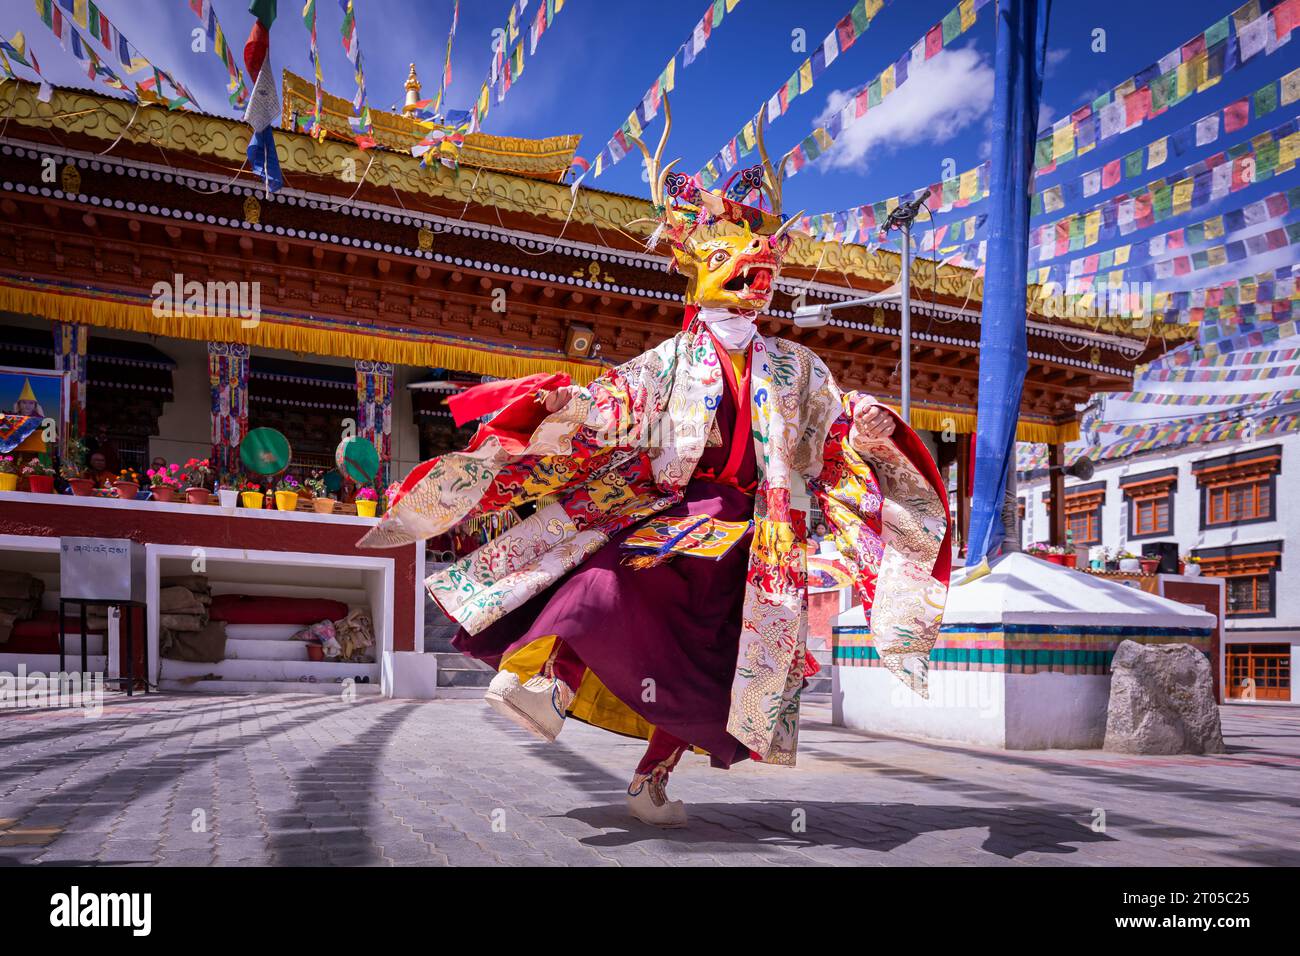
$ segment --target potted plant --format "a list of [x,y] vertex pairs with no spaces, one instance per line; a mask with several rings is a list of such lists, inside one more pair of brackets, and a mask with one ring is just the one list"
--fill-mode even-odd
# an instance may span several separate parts
[[173,502],[181,488],[181,481],[177,474],[180,466],[174,464],[156,469],[147,470],[146,475],[150,483],[150,488],[153,499],[162,502]]
[[373,488],[363,487],[358,490],[355,497],[355,502],[358,516],[365,517],[374,517],[378,503],[377,495]]
[[84,477],[86,454],[85,442],[77,438],[71,438],[66,441],[59,469],[60,475],[68,485],[73,495],[80,496],[90,496],[94,487],[93,479]]
[[301,485],[291,474],[285,473],[276,485],[275,494],[276,508],[281,511],[295,511]]
[[231,511],[237,507],[239,499],[239,492],[236,488],[233,476],[227,473],[221,475],[218,481],[217,493],[220,505],[224,509]]
[[1140,573],[1142,569],[1140,558],[1128,551],[1120,551],[1117,556],[1118,562],[1118,570],[1127,573]]
[[1142,574],[1147,575],[1151,575],[1157,573],[1161,560],[1158,556],[1140,556],[1139,561]]
[[19,473],[19,467],[13,455],[0,455],[0,491],[13,491],[17,488]]
[[139,473],[129,468],[121,470],[117,479],[112,482],[118,497],[124,500],[132,500],[138,495],[140,488],[140,478]]
[[31,492],[49,494],[54,492],[54,480],[56,472],[52,464],[46,461],[41,456],[35,456],[25,462],[21,470],[22,475],[27,479],[28,488]]
[[1062,554],[1062,563],[1065,567],[1072,568],[1076,568],[1078,560],[1078,552],[1076,548],[1068,546],[1061,548]]
[[1200,575],[1202,570],[1201,565],[1201,558],[1195,555],[1189,554],[1182,557],[1183,564],[1182,569],[1183,574],[1190,577],[1195,577]]
[[312,496],[312,507],[318,514],[333,514],[337,502],[329,494],[321,471],[317,470],[312,472],[311,477],[304,482],[305,487],[309,490]]
[[264,508],[264,495],[260,485],[251,481],[245,481],[239,487],[239,495],[243,505],[246,508],[259,510]]
[[182,483],[185,488],[186,501],[191,504],[207,505],[209,501],[210,493],[208,486],[212,483],[213,475],[208,459],[191,458],[186,463],[182,479]]
[[1104,570],[1106,562],[1106,552],[1104,547],[1100,546],[1094,546],[1089,549],[1089,565],[1092,570]]

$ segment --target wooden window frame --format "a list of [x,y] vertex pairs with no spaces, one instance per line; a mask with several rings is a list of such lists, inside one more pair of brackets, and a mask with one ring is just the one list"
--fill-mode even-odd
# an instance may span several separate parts
[[[1293,701],[1292,690],[1294,679],[1290,666],[1290,645],[1283,643],[1230,643],[1225,646],[1225,698],[1229,700],[1255,699],[1260,700]],[[1239,662],[1245,661],[1244,674],[1253,678],[1255,673],[1254,660],[1271,658],[1286,662],[1286,686],[1276,688],[1256,686],[1253,698],[1244,698],[1238,680],[1240,675],[1234,672]]]
[[[1277,521],[1277,479],[1281,465],[1280,445],[1253,453],[1241,453],[1196,463],[1193,468],[1200,492],[1199,525],[1201,530],[1233,527]],[[1268,511],[1249,518],[1240,518],[1211,521],[1211,504],[1214,496],[1244,484],[1267,490],[1268,497]]]
[[[1207,576],[1225,578],[1225,617],[1236,620],[1276,617],[1277,601],[1277,588],[1276,575],[1281,563],[1281,544],[1276,542],[1270,545],[1235,547],[1199,550],[1193,553],[1201,559],[1202,573]],[[1269,591],[1269,602],[1267,608],[1235,613],[1227,602],[1231,579],[1241,578],[1267,578]]]
[[[1064,495],[1066,527],[1068,531],[1071,518],[1083,515],[1095,529],[1095,536],[1086,540],[1071,537],[1071,543],[1078,546],[1090,546],[1100,544],[1103,538],[1102,520],[1106,489],[1104,483],[1070,491]],[[1050,518],[1052,510],[1052,500],[1049,494],[1044,496],[1044,504]]]
[[[1127,502],[1127,539],[1132,540],[1146,540],[1172,536],[1175,532],[1175,521],[1174,496],[1178,481],[1177,469],[1170,472],[1154,473],[1132,477],[1121,480],[1121,490]],[[1163,502],[1166,508],[1167,520],[1164,527],[1149,531],[1140,531],[1138,527],[1140,508],[1148,504],[1156,507]]]

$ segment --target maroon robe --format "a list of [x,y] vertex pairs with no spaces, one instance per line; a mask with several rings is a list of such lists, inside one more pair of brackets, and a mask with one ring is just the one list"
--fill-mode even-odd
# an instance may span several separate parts
[[[638,570],[623,564],[622,541],[636,530],[636,526],[615,534],[607,544],[553,586],[476,635],[460,630],[452,644],[459,650],[499,668],[501,659],[538,639],[554,635],[562,639],[617,698],[651,724],[709,753],[715,766],[726,767],[749,754],[746,748],[726,731],[741,628],[751,531],[718,561],[678,555],[657,566]],[[757,467],[749,413],[748,365],[740,383],[724,350],[717,349],[727,384],[715,419],[723,444],[706,448],[680,502],[660,516],[707,515],[726,521],[751,520]]]

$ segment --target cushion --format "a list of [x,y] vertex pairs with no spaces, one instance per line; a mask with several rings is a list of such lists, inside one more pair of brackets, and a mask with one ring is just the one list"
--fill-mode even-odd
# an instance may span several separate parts
[[272,596],[224,595],[214,595],[210,609],[210,619],[233,624],[282,624],[309,625],[320,621],[341,619],[348,614],[347,603],[321,598],[303,598]]

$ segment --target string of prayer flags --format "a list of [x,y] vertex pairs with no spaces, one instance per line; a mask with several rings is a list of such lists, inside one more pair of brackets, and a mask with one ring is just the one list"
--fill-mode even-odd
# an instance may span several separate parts
[[340,34],[344,51],[353,68],[357,91],[353,100],[353,116],[348,119],[357,147],[364,150],[377,145],[373,135],[373,126],[367,99],[362,56],[358,36],[354,0],[339,0],[339,5],[343,13]]
[[1165,163],[1171,155],[1180,156],[1192,149],[1216,142],[1221,134],[1239,131],[1251,118],[1259,119],[1268,115],[1281,105],[1286,106],[1300,99],[1300,67],[1286,75],[1265,85],[1249,96],[1244,97],[1138,149],[1089,171],[1074,179],[1037,191],[1031,202],[1031,215],[1050,214],[1081,198],[1089,198],[1127,179],[1137,178]]
[[243,51],[245,66],[253,82],[253,86],[243,120],[252,130],[246,153],[250,170],[262,179],[268,193],[274,193],[284,185],[274,138],[273,130],[281,115],[281,105],[273,71],[268,65],[270,32],[277,15],[277,0],[251,0],[248,11],[256,17]]
[[1292,119],[1245,142],[1193,164],[1169,177],[1151,182],[1144,191],[1115,196],[1095,207],[1031,229],[1030,243],[1031,257],[1042,261],[1135,231],[1204,206],[1248,186],[1294,168],[1300,152],[1300,137],[1297,133],[1297,120]]
[[440,114],[446,91],[452,82],[452,49],[458,25],[459,13],[459,0],[453,0],[452,18],[447,39],[443,69],[440,79],[439,89],[433,105],[435,114]]
[[228,98],[232,107],[243,109],[247,100],[248,90],[233,51],[227,41],[216,16],[211,0],[189,0],[189,5],[202,24],[213,53],[221,60],[228,73]]
[[709,5],[687,38],[674,53],[664,68],[630,113],[622,125],[609,140],[594,162],[594,175],[598,177],[618,162],[634,148],[628,136],[640,137],[645,127],[657,117],[664,94],[673,92],[678,64],[684,69],[693,63],[723,21],[725,14],[731,12],[742,0],[709,0]]
[[791,151],[786,159],[785,174],[788,179],[826,152],[843,131],[854,125],[906,83],[912,71],[937,55],[963,35],[977,22],[978,14],[991,0],[963,0],[954,7],[902,56],[868,83],[858,87],[826,125],[816,129]]
[[319,141],[323,141],[326,134],[325,128],[321,121],[323,104],[322,89],[322,72],[320,62],[316,25],[317,19],[316,0],[306,0],[302,13],[303,21],[309,35],[309,61],[312,65],[314,73],[314,100],[313,111],[310,116],[298,116],[296,120],[298,129]]
[[125,95],[132,101],[137,101],[138,95],[109,65],[103,62],[69,19],[63,17],[61,11],[49,0],[37,0],[38,13],[42,14],[42,21],[53,33],[63,49],[68,52],[85,68],[88,79],[93,82],[97,79]]
[[147,69],[153,76],[135,83],[134,97],[149,102],[161,103],[174,110],[187,102],[199,105],[192,94],[170,74],[145,58],[113,24],[93,0],[34,0],[34,7],[41,20],[55,35],[66,51],[71,45],[73,56],[87,67],[87,75],[92,80],[98,78],[114,89],[129,93],[130,89],[113,68],[102,61],[82,31],[99,44],[105,52],[114,57],[125,72],[130,75]]
[[15,76],[9,63],[11,59],[33,71],[41,82],[37,98],[42,102],[48,102],[52,95],[52,86],[43,75],[34,51],[29,50],[23,33],[20,31],[15,33],[12,42],[0,35],[0,55],[3,59],[6,74],[11,77]]
[[[768,99],[759,111],[766,109],[766,123],[770,125],[787,112],[793,100],[812,89],[815,83],[838,57],[849,49],[868,28],[880,10],[893,0],[857,0],[812,53]],[[708,187],[734,168],[755,149],[757,141],[755,126],[757,117],[739,130],[698,174],[701,183]]]
[[1284,216],[1300,207],[1300,186],[1284,192],[1276,192],[1249,204],[1195,223],[1159,234],[1141,243],[1122,245],[1098,254],[1074,259],[1069,262],[1029,270],[1029,282],[1045,283],[1103,271],[1127,264],[1134,249],[1153,259],[1181,249],[1191,249],[1245,228]]
[[[1300,23],[1300,0],[1250,0],[1174,50],[1103,94],[1058,120],[1035,144],[1035,170],[1044,175],[1105,142],[1134,129],[1194,95],[1213,87],[1224,77],[1260,54],[1269,55],[1290,41],[1291,34]],[[1234,103],[1230,120],[1236,129],[1245,124],[1240,115],[1243,106]]]
[[[502,39],[494,44],[494,55],[491,61],[489,75],[481,87],[471,111],[470,132],[480,132],[493,100],[498,106],[521,76],[525,67],[525,40],[522,34],[523,15],[530,0],[513,0]],[[530,56],[535,54],[538,40],[552,25],[555,18],[564,6],[564,0],[540,0],[529,31]]]

